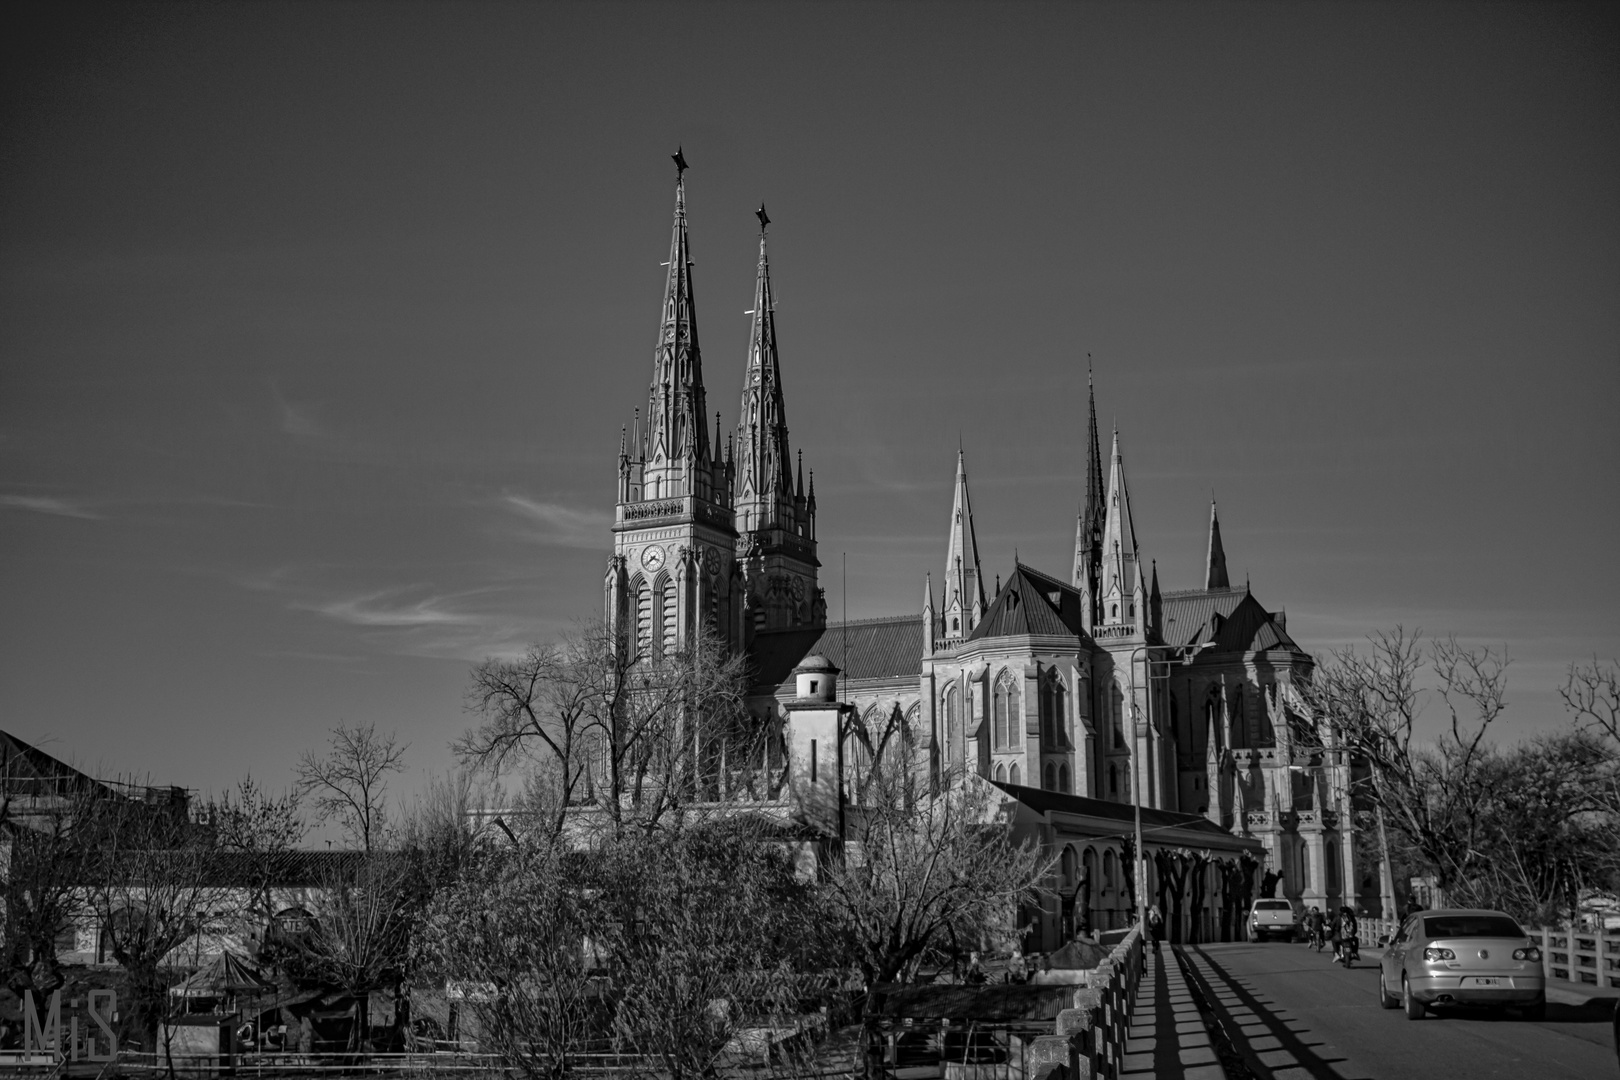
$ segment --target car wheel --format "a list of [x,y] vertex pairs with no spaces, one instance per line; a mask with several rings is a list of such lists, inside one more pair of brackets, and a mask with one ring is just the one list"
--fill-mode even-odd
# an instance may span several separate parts
[[1425,1004],[1412,996],[1407,978],[1402,974],[1402,1002],[1408,1020],[1420,1020],[1426,1015],[1426,1009]]
[[1546,1015],[1546,1003],[1545,998],[1531,1005],[1523,1007],[1521,1011],[1524,1018],[1529,1021],[1541,1021],[1545,1019]]
[[1399,998],[1389,994],[1384,983],[1383,973],[1380,968],[1377,987],[1379,1002],[1382,1009],[1396,1009],[1400,1004]]

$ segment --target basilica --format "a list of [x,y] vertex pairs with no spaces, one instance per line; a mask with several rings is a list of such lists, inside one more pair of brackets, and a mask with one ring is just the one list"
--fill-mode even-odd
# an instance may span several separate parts
[[612,554],[604,581],[606,621],[631,653],[677,649],[705,627],[751,661],[754,715],[779,731],[784,754],[818,752],[803,736],[815,704],[799,675],[820,671],[844,721],[821,745],[835,742],[841,775],[903,743],[930,769],[966,772],[996,785],[1027,829],[1062,853],[1062,872],[1083,912],[1051,912],[1052,919],[1106,927],[1127,920],[1119,847],[1138,804],[1147,824],[1146,850],[1169,845],[1253,864],[1278,882],[1278,894],[1331,910],[1342,902],[1375,901],[1378,893],[1353,862],[1350,764],[1308,731],[1293,683],[1309,676],[1313,659],[1290,637],[1285,616],[1230,579],[1215,505],[1209,507],[1205,571],[1194,589],[1165,590],[1135,531],[1120,432],[1112,431],[1105,459],[1092,391],[1070,566],[1055,574],[1016,561],[989,586],[977,547],[965,453],[957,451],[952,506],[941,508],[943,563],[917,569],[918,610],[830,624],[818,573],[815,485],[790,447],[767,247],[768,218],[761,206],[757,272],[736,423],[725,429],[706,401],[685,202],[685,160],[677,153],[674,219],[648,399],[620,440]]

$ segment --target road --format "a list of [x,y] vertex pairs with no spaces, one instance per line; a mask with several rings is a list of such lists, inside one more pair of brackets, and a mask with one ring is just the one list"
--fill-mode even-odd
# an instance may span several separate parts
[[1263,1080],[1399,1080],[1404,1078],[1478,1080],[1495,1077],[1542,1080],[1589,1080],[1620,1077],[1612,1027],[1613,999],[1583,1006],[1549,1003],[1545,1022],[1463,1011],[1432,1013],[1420,1021],[1409,1021],[1401,1010],[1381,1010],[1376,999],[1378,952],[1364,952],[1362,962],[1350,971],[1332,963],[1328,952],[1317,953],[1300,944],[1233,943],[1182,947],[1191,968],[1207,985],[1206,994],[1231,1041],[1254,1076]]

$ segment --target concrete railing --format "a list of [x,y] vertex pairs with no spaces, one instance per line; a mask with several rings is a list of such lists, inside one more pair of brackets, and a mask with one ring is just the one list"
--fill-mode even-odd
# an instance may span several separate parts
[[1075,990],[1074,1007],[1061,1011],[1055,1021],[1055,1034],[1034,1039],[1030,1047],[1027,1076],[1032,1080],[1099,1078],[1114,1080],[1120,1076],[1136,993],[1144,969],[1143,935],[1139,926],[1132,929],[1097,968],[1088,973],[1086,986]]
[[[1539,940],[1545,978],[1596,985],[1604,989],[1620,988],[1620,930],[1574,930],[1544,927],[1526,930],[1529,936]],[[1392,938],[1400,926],[1396,920],[1363,918],[1358,921],[1363,951],[1377,951],[1379,938]]]
[[1608,930],[1587,931],[1541,928],[1530,933],[1540,938],[1544,970],[1548,978],[1558,978],[1573,982],[1593,984],[1606,990],[1620,987],[1620,931]]

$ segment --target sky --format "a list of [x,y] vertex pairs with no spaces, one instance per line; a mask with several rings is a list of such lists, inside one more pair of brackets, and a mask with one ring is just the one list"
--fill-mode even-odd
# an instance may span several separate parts
[[1509,652],[1507,739],[1562,723],[1556,690],[1570,661],[1620,655],[1620,428],[1620,20],[1613,6],[1552,4],[332,4],[5,5],[0,44],[0,726],[94,772],[217,791],[249,773],[276,789],[334,724],[371,723],[410,744],[402,793],[452,765],[470,665],[599,616],[620,429],[646,399],[673,200],[672,152],[683,148],[708,401],[736,424],[762,201],[766,206],[790,439],[815,475],[823,582],[835,618],[918,612],[925,572],[943,570],[956,447],[964,446],[986,576],[1023,562],[1066,575],[1083,478],[1087,355],[1103,426],[1119,428],[1139,542],[1168,589],[1200,586],[1210,497],[1218,497],[1229,566],[1318,653],[1401,624]]

